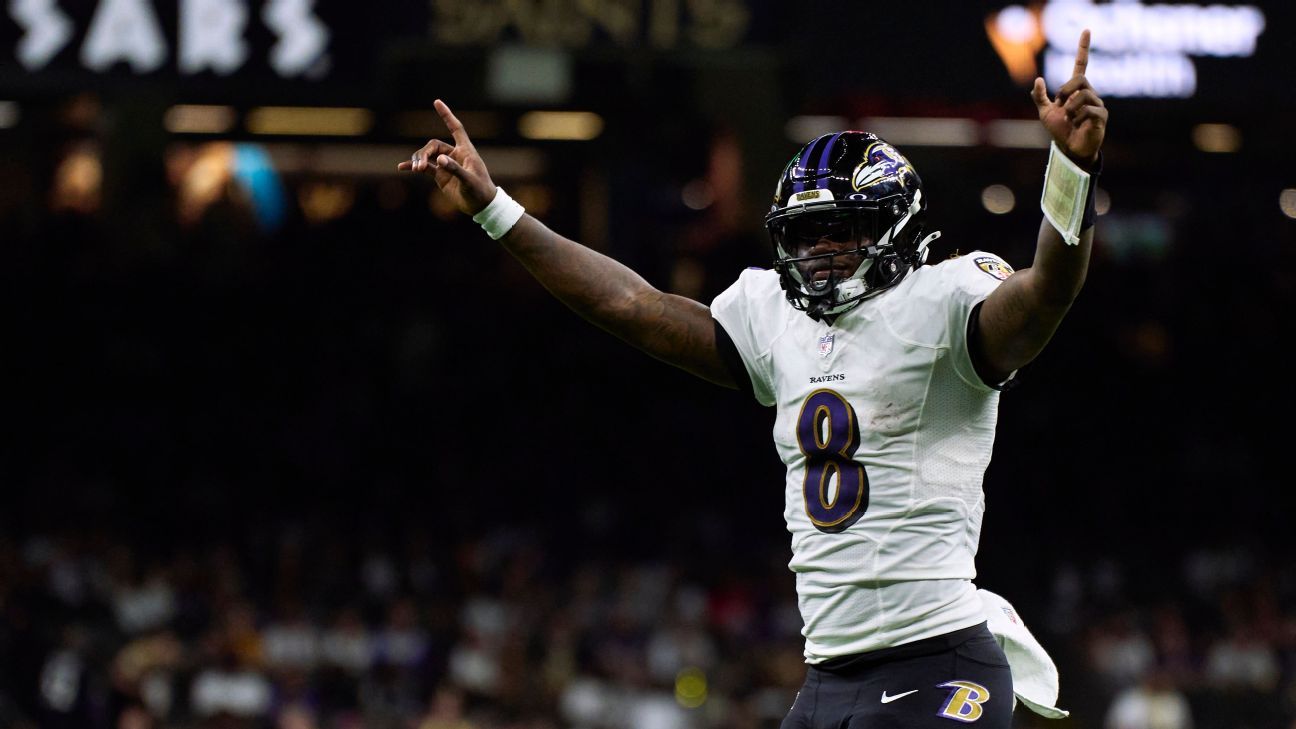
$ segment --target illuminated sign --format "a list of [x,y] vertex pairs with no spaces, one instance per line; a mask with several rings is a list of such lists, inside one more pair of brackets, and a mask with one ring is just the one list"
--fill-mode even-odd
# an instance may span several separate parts
[[[1072,74],[1077,39],[1084,28],[1092,30],[1091,54],[1086,75],[1103,96],[1190,98],[1197,90],[1197,76],[1193,56],[1244,57],[1253,55],[1266,22],[1263,12],[1253,5],[1143,4],[1137,0],[1096,3],[1091,0],[1053,0],[1040,6],[1009,6],[986,19],[986,30],[992,44],[1015,81],[1026,86],[1041,74],[1053,89],[1063,84]],[[1043,74],[1039,72],[1037,60],[1043,50]]]
[[[88,20],[78,57],[80,65],[93,72],[104,72],[122,64],[136,74],[154,73],[167,64],[171,47],[150,0],[99,0]],[[180,0],[178,4],[178,28],[175,40],[175,68],[183,75],[209,71],[226,76],[242,68],[250,56],[245,34],[250,18],[249,0]],[[260,14],[261,23],[278,38],[268,55],[269,66],[284,78],[327,72],[328,27],[313,13],[314,0],[266,0]],[[76,33],[76,22],[53,0],[8,0],[9,15],[23,32],[15,48],[15,57],[29,71],[41,71],[66,49]]]
[[687,47],[725,49],[737,47],[745,38],[752,22],[752,13],[747,0],[430,0],[432,12],[430,31],[437,42],[448,45],[491,45],[513,39],[527,45],[583,48],[604,40],[623,47],[649,46],[661,49]]

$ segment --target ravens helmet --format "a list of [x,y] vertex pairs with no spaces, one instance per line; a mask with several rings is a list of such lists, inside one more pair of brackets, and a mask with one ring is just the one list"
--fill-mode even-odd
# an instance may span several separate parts
[[897,285],[909,272],[925,263],[927,244],[939,236],[938,232],[922,238],[925,202],[918,173],[895,147],[869,132],[844,131],[820,136],[804,146],[785,168],[776,187],[773,205],[765,221],[774,248],[774,264],[789,302],[815,319],[845,312],[863,300]]

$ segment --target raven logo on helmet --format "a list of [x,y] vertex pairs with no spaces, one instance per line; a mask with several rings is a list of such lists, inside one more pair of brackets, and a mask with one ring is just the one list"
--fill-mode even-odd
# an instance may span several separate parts
[[865,160],[856,167],[852,175],[852,186],[857,191],[861,189],[893,180],[903,189],[907,184],[905,173],[913,171],[908,162],[895,148],[883,141],[870,144],[865,153]]

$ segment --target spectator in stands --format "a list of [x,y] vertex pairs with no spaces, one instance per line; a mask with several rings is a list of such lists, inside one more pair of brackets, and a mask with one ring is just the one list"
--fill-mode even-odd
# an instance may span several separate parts
[[1280,666],[1273,646],[1264,641],[1252,628],[1240,624],[1226,637],[1213,643],[1207,653],[1204,674],[1209,683],[1226,690],[1246,690],[1268,693],[1275,689],[1280,675]]
[[442,685],[437,688],[427,711],[417,723],[417,729],[478,729],[475,725],[464,717],[464,702],[462,693],[453,687],[446,685]]
[[1192,713],[1187,698],[1173,684],[1166,673],[1152,669],[1146,674],[1141,682],[1120,692],[1108,710],[1105,725],[1105,729],[1193,729]]

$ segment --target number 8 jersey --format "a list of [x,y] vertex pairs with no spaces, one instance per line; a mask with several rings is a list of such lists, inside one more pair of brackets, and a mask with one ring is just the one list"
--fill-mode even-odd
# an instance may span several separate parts
[[773,440],[786,467],[785,508],[808,663],[894,646],[973,626],[986,619],[972,582],[984,506],[982,483],[993,445],[999,393],[976,375],[966,337],[971,313],[1013,270],[999,257],[977,252],[914,270],[894,288],[865,300],[830,323],[814,320],[789,306],[775,271],[749,269],[711,304],[712,314],[736,346],[760,404],[778,407]]

